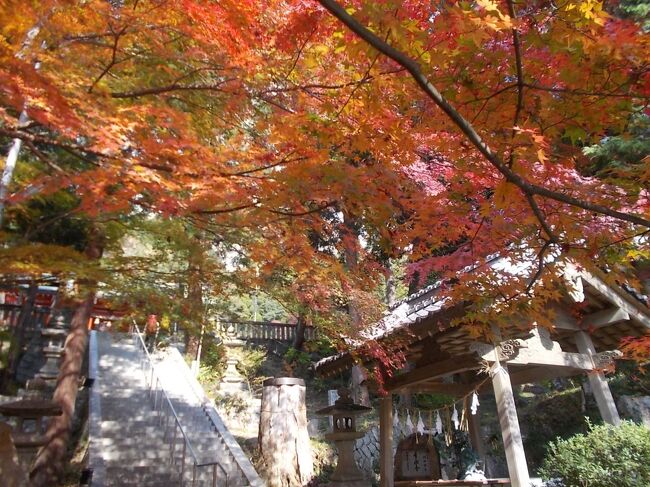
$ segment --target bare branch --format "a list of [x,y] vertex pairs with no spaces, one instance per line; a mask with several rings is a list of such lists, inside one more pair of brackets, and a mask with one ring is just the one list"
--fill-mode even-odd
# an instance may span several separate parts
[[[512,134],[512,138],[514,138],[516,134],[516,127],[518,126],[521,114],[524,104],[524,84],[523,67],[520,38],[518,29],[514,26],[512,30],[514,53],[515,51],[515,61],[517,77],[517,101],[513,124]],[[512,0],[507,1],[510,16],[514,22],[516,16]],[[514,149],[512,149],[509,158],[508,166],[511,168],[514,162],[515,153]]]
[[112,48],[111,60],[110,61],[97,78],[93,81],[92,85],[88,88],[88,93],[92,93],[95,87],[104,77],[117,63],[117,56],[118,44],[121,36],[126,32],[127,28],[126,26],[118,32],[114,34],[114,42]]
[[294,212],[279,210],[267,209],[270,213],[282,215],[292,217],[296,217],[305,216],[310,214],[317,213],[333,206],[337,203],[335,202],[328,202],[328,203],[313,209],[300,212]]
[[255,204],[246,204],[238,206],[223,208],[216,209],[210,210],[198,210],[194,213],[205,215],[212,215],[230,213],[243,210],[245,209],[252,208],[256,206]]
[[532,288],[537,281],[541,276],[544,270],[545,265],[544,261],[546,253],[552,243],[551,241],[546,241],[540,250],[537,255],[538,267],[535,273],[532,277],[527,285],[525,293],[529,294]]
[[229,78],[217,83],[211,84],[205,84],[183,85],[174,83],[167,85],[156,87],[145,88],[128,92],[115,92],[111,93],[111,98],[122,99],[138,98],[146,96],[157,95],[177,91],[214,91],[223,92],[223,85],[235,80],[237,78]]

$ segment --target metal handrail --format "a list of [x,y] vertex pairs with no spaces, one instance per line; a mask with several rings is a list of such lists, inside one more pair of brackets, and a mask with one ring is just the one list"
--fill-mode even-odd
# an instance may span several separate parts
[[[149,394],[154,394],[154,403],[153,408],[155,411],[158,404],[158,390],[160,390],[165,401],[168,409],[174,419],[174,434],[171,443],[171,452],[170,454],[171,462],[174,463],[174,456],[176,444],[176,433],[179,429],[184,440],[181,462],[181,474],[180,485],[184,486],[185,463],[187,448],[192,458],[192,477],[191,486],[195,487],[197,478],[197,469],[212,466],[212,487],[217,487],[217,468],[221,471],[225,477],[225,486],[228,487],[229,479],[228,473],[222,465],[217,461],[212,461],[199,463],[198,459],[190,440],[183,428],[173,405],[161,383],[160,379],[155,371],[154,365],[150,355],[140,333],[138,325],[134,322],[135,331],[134,336],[136,343],[144,353],[141,368],[148,367],[152,374],[145,373],[145,380],[150,374],[149,383]],[[164,438],[166,438],[169,425],[169,415],[166,415],[164,433]],[[163,400],[160,404],[161,419],[160,422],[162,425]],[[155,387],[153,387],[154,381],[155,376]]]

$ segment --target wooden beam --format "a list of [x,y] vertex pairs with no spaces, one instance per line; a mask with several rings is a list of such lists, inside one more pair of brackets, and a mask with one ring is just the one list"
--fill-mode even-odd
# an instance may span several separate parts
[[393,441],[393,406],[392,395],[390,392],[388,395],[380,399],[380,454],[380,487],[394,487],[394,481]]
[[582,353],[558,352],[547,352],[533,351],[526,349],[521,349],[518,355],[512,358],[507,361],[508,365],[535,365],[559,367],[569,367],[567,368],[589,371],[594,369],[593,362],[590,356]]
[[478,383],[464,384],[453,383],[425,382],[409,388],[411,393],[432,393],[445,394],[457,397],[463,396],[469,393],[477,387]]
[[615,290],[610,286],[600,277],[595,274],[600,271],[596,270],[594,273],[581,269],[580,274],[586,282],[598,291],[603,296],[627,313],[632,318],[642,324],[646,329],[650,328],[650,312],[646,309],[642,310],[642,303],[633,303],[633,297],[623,294],[626,292],[621,289]]
[[[510,365],[524,366],[522,365],[557,367],[567,367],[573,369],[589,371],[594,369],[594,365],[590,355],[581,353],[564,352],[558,349],[553,350],[549,350],[532,347],[528,348],[521,346],[514,355],[506,357],[502,357],[501,361]],[[496,362],[496,358],[490,350],[490,345],[486,344],[477,343],[472,346],[481,360],[491,363]]]
[[[534,366],[518,369],[513,367],[509,369],[510,375],[510,379],[512,386],[516,385],[534,383],[538,383],[544,380],[553,379],[559,377],[570,377],[584,374],[584,370],[579,370],[562,367]],[[480,393],[484,393],[489,391],[489,384],[484,384],[479,390]]]
[[538,383],[542,381],[562,377],[571,377],[585,374],[585,370],[574,369],[563,367],[558,367],[538,366],[536,367],[526,368],[522,370],[511,370],[511,383],[514,385],[533,383]]
[[432,380],[443,376],[466,371],[481,368],[476,355],[472,354],[465,354],[457,357],[426,365],[397,376],[386,381],[385,388],[389,391],[396,391],[400,389]]
[[555,327],[561,329],[579,331],[583,329],[595,329],[604,327],[629,320],[630,316],[628,312],[618,307],[614,307],[589,314],[584,316],[580,322],[563,309],[558,309]]

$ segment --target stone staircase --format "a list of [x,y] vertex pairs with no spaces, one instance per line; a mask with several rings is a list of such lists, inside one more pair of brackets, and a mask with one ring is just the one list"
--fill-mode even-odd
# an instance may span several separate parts
[[[239,446],[229,433],[212,407],[208,404],[198,383],[191,376],[188,368],[177,350],[154,357],[155,368],[149,368],[149,361],[132,336],[92,332],[90,348],[90,375],[96,379],[91,392],[89,417],[90,425],[89,466],[93,471],[93,486],[204,486],[260,486],[264,485]],[[93,372],[94,359],[97,367]]]

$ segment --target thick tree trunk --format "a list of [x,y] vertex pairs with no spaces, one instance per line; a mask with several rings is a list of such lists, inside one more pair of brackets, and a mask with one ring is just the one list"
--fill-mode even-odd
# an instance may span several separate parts
[[391,267],[390,259],[387,259],[387,264],[386,266],[387,270],[386,281],[385,300],[387,307],[391,307],[396,303],[397,285],[396,279],[394,273]]
[[297,324],[296,322],[295,336],[293,341],[292,346],[295,350],[301,351],[303,347],[305,340],[305,333],[307,325],[306,320],[306,316],[301,313],[298,317]]
[[[3,225],[5,206],[9,187],[13,179],[13,175],[22,144],[22,140],[17,138],[12,141],[12,144],[5,161],[5,165],[0,182],[0,227]],[[29,119],[26,112],[24,110],[19,117],[19,126],[25,125]]]
[[[344,250],[344,257],[346,268],[354,272],[358,266],[359,229],[357,223],[354,218],[344,211],[343,213],[344,217],[343,227],[344,238],[347,239]],[[361,367],[356,365],[352,367],[351,382],[352,399],[358,404],[366,406],[370,406],[369,391],[366,383],[367,379],[367,372]],[[362,318],[352,295],[348,302],[348,313],[353,326],[358,330],[362,323]]]
[[[66,457],[75,411],[75,406],[88,338],[88,325],[95,299],[94,282],[85,282],[91,288],[85,299],[76,310],[72,318],[70,329],[64,345],[64,351],[53,399],[62,409],[62,415],[53,417],[46,432],[47,442],[39,451],[35,460],[30,476],[32,487],[44,487],[54,485],[64,471]],[[103,241],[104,237],[98,229],[93,227],[90,231],[85,253],[88,258],[94,260],[99,260],[102,255],[104,246]]]
[[203,292],[202,284],[204,251],[197,236],[196,241],[196,246],[190,250],[188,266],[188,303],[190,307],[187,314],[190,321],[186,326],[186,354],[192,357],[196,357],[198,352],[199,344],[199,335],[205,318]]
[[63,413],[53,418],[48,427],[47,434],[47,443],[39,450],[30,475],[33,487],[44,487],[54,485],[56,481],[62,475],[75,409],[75,405],[88,334],[88,323],[94,302],[95,294],[93,290],[87,296],[85,300],[77,309],[72,319],[70,331],[65,343],[63,359],[53,399],[57,403],[61,406]]
[[[18,138],[13,139],[13,140],[5,161],[5,165],[0,182],[0,227],[2,227],[9,187],[13,179],[13,175],[22,145],[22,140]],[[47,13],[45,17],[29,30],[20,50],[16,55],[17,58],[23,59],[26,53],[32,45],[34,40],[40,32],[42,21],[51,14]],[[26,111],[22,110],[19,116],[18,126],[23,128],[29,121],[29,117]],[[35,67],[38,71],[40,63],[36,62]]]
[[295,487],[307,485],[313,476],[313,465],[307,425],[304,381],[300,379],[288,378],[278,378],[265,381],[263,390],[261,408],[259,431],[259,447],[269,487]]

